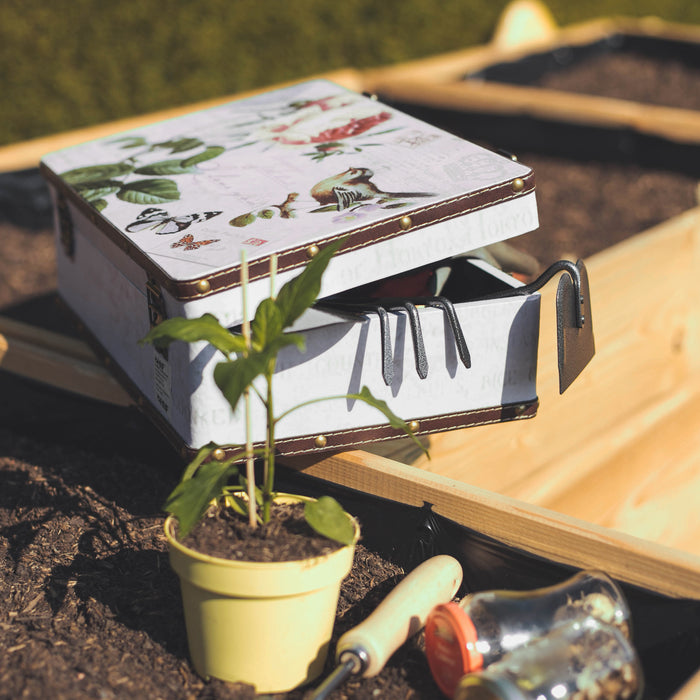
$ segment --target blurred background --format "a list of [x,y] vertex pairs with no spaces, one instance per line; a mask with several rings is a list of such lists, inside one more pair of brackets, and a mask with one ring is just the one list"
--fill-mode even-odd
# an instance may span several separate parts
[[[381,66],[488,42],[508,0],[185,0],[123,0],[115,3],[102,0],[0,0],[0,92],[3,101],[0,116],[0,145],[209,99],[345,67],[364,68]],[[695,0],[550,0],[547,5],[559,25],[612,15],[642,16],[655,15],[670,21],[700,24],[700,4]]]

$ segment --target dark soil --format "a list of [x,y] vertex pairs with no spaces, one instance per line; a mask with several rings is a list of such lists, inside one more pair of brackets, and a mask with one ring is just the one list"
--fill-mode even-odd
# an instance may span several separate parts
[[586,258],[635,234],[649,229],[697,205],[698,183],[694,177],[665,170],[654,170],[630,164],[602,163],[593,161],[573,163],[565,158],[524,152],[518,154],[519,160],[533,169],[536,179],[536,193],[540,223],[538,230],[511,240],[513,244],[535,256],[544,266],[561,258]]
[[[3,651],[0,661],[0,698],[21,698],[253,698],[252,689],[198,678],[188,663],[178,584],[168,564],[162,516],[159,512],[164,492],[174,484],[174,469],[110,455],[101,455],[20,437],[1,430],[0,443],[3,486],[0,496],[1,567],[0,588],[0,635]],[[354,572],[343,585],[338,610],[337,634],[360,622],[402,577],[402,569],[360,545],[357,549]],[[415,697],[437,697],[420,649],[415,642],[406,646],[378,679],[348,683],[338,697],[375,697],[373,690],[394,684]],[[302,698],[300,690],[286,697]]]
[[652,55],[638,51],[617,51],[611,50],[558,69],[545,72],[534,84],[545,88],[639,102],[647,104],[700,111],[700,69],[676,56],[666,56]]
[[339,549],[341,545],[316,533],[305,520],[303,505],[272,505],[270,521],[252,529],[247,520],[230,509],[211,509],[181,541],[186,547],[208,555],[227,559],[264,562],[279,561],[293,561],[328,554]]
[[[197,699],[252,698],[252,689],[198,678],[189,664],[177,580],[168,563],[160,506],[177,481],[182,466],[175,454],[133,410],[97,405],[0,372],[0,637],[0,699],[45,698],[73,700],[130,698]],[[696,182],[691,178],[627,166],[581,163],[521,153],[521,160],[535,168],[542,228],[514,242],[547,263],[561,257],[585,257],[684,211],[695,204]],[[55,273],[51,237],[45,227],[25,228],[13,209],[13,219],[0,224],[0,313],[63,329],[58,314],[33,313],[36,296],[55,288]],[[370,547],[367,538],[358,545],[354,567],[342,587],[334,639],[366,617],[404,574],[396,560]],[[418,637],[398,651],[377,678],[349,681],[334,698],[420,699],[441,697],[431,678]],[[285,695],[291,700],[302,699],[303,690]]]

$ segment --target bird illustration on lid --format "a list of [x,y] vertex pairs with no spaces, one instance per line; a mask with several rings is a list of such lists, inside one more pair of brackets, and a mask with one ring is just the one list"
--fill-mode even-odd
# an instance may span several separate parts
[[371,180],[375,173],[371,169],[362,167],[358,168],[351,167],[343,172],[320,181],[311,188],[311,196],[322,205],[336,205],[339,211],[346,209],[358,202],[375,199],[381,204],[397,200],[436,196],[432,193],[424,192],[385,192],[378,188]]

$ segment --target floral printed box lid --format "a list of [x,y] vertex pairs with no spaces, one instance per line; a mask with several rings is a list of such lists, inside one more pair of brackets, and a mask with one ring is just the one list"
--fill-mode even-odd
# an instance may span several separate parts
[[[266,273],[271,253],[278,254],[280,271],[304,265],[309,247],[352,233],[340,255],[457,217],[531,194],[534,209],[534,177],[525,166],[325,80],[313,80],[58,151],[43,158],[42,171],[60,194],[86,213],[95,224],[180,300],[202,295],[201,279],[208,279],[208,294],[239,285],[242,250],[250,264],[251,280]],[[461,251],[425,248],[425,258],[439,259],[536,228],[536,215],[518,230],[479,231],[465,236]],[[382,263],[383,276],[397,273]],[[432,260],[410,262],[415,268]]]

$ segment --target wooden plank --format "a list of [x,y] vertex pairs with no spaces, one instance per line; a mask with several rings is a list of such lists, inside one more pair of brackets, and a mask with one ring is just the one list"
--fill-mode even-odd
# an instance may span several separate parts
[[539,51],[547,51],[562,45],[585,45],[615,31],[618,27],[618,22],[610,18],[601,18],[563,28],[555,32],[539,32],[532,36],[520,35],[520,41],[504,40],[498,28],[492,42],[479,46],[467,48],[389,66],[368,69],[363,72],[365,89],[382,93],[395,82],[411,81],[429,84],[445,84],[458,80],[467,73],[476,72],[489,65],[503,61],[515,61],[532,52]]
[[[491,41],[479,46],[470,47],[397,64],[367,69],[363,73],[364,89],[379,92],[389,89],[394,82],[412,81],[428,84],[445,84],[459,80],[466,74],[480,71],[488,66],[502,62],[515,62],[532,53],[550,51],[562,47],[584,46],[618,33],[638,36],[700,43],[700,26],[668,21],[654,16],[640,18],[618,16],[600,17],[558,28],[550,26],[546,18],[523,17],[532,13],[532,9],[522,6],[529,4],[516,1],[509,4],[502,14]],[[533,11],[548,15],[547,8]]]
[[421,456],[413,464],[427,470],[534,503],[546,503],[569,484],[573,475],[584,475],[596,469],[596,465],[633,443],[640,433],[664,415],[664,402],[686,387],[690,376],[698,373],[698,316],[691,293],[697,279],[700,224],[700,209],[695,209],[588,259],[587,264],[591,285],[592,308],[597,354],[578,380],[561,397],[558,393],[554,307],[555,284],[543,289],[538,370],[539,413],[534,420],[445,433],[431,437],[431,461]]
[[366,493],[415,506],[431,503],[435,512],[451,520],[509,545],[551,560],[577,567],[598,568],[621,580],[669,595],[700,599],[700,558],[531,505],[384,458],[359,451],[332,454],[324,458],[309,456],[281,459],[283,463],[310,475]]
[[[296,80],[214,99],[114,121],[17,143],[0,148],[0,172],[5,172],[37,167],[41,158],[51,152],[91,140],[107,136],[199,110],[206,109],[231,101],[300,82]],[[359,71],[349,68],[321,74],[310,78],[325,78],[353,90],[363,91],[362,75]]]
[[81,341],[0,316],[0,369],[85,396],[119,405],[128,405],[133,403],[129,396],[101,364],[86,344]]
[[597,464],[595,469],[583,475],[572,474],[566,489],[544,504],[549,508],[592,522],[700,555],[700,520],[697,516],[700,487],[700,382],[674,396],[673,409],[661,420],[655,420],[648,430],[638,430],[633,442]]
[[572,93],[551,89],[472,80],[462,80],[436,84],[411,77],[403,79],[386,77],[382,80],[371,83],[371,89],[386,99],[450,110],[528,116],[545,120],[612,128],[625,128],[683,143],[696,143],[700,141],[700,113],[693,111],[605,97]]
[[[695,111],[543,88],[475,80],[464,80],[463,76],[503,62],[515,62],[530,54],[550,51],[560,47],[580,46],[592,43],[618,33],[700,43],[700,27],[682,25],[653,18],[600,18],[556,30],[546,26],[546,21],[516,16],[532,14],[531,3],[512,3],[502,16],[502,24],[511,26],[499,26],[490,44],[382,68],[367,70],[364,74],[365,89],[380,94],[383,98],[450,110],[518,115],[612,128],[628,128],[679,142],[696,143],[700,141],[700,113]],[[513,32],[512,27],[520,27],[518,32]]]
[[682,686],[678,692],[673,695],[673,700],[696,700],[700,699],[700,671],[698,671]]

